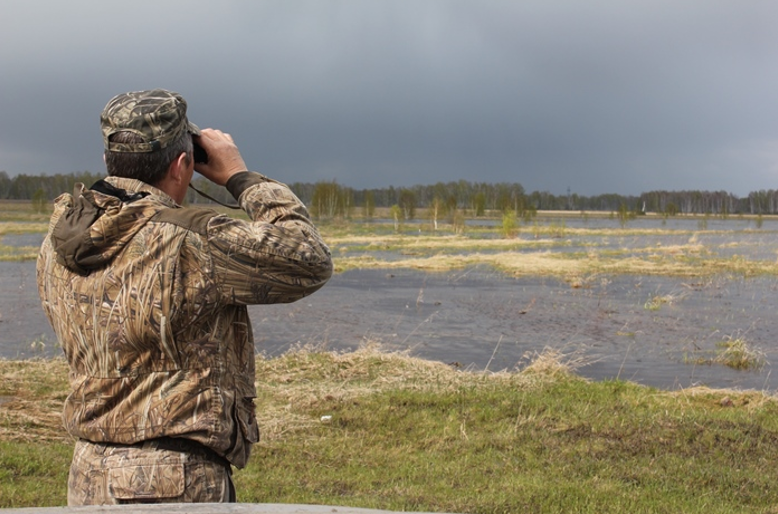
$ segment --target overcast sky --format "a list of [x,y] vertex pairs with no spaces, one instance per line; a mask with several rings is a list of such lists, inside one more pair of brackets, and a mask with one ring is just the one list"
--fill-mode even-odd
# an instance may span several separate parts
[[724,190],[743,196],[756,189],[778,189],[778,2],[771,0],[470,0],[236,0],[206,1],[0,0],[0,168],[11,175],[103,170],[99,113],[110,98],[119,92],[160,87],[180,92],[188,100],[190,119],[202,127],[219,128],[233,135],[250,167],[285,182],[332,180],[357,189],[465,180],[473,182],[519,182],[529,191],[636,194],[652,190]]

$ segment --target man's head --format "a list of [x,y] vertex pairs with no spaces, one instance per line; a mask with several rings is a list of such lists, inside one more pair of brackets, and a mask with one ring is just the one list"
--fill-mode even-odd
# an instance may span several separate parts
[[105,148],[105,158],[108,175],[138,179],[152,185],[158,184],[165,176],[171,163],[184,153],[188,160],[192,158],[192,135],[200,135],[199,128],[188,121],[186,114],[187,106],[186,102],[179,94],[160,89],[120,94],[109,101],[101,115],[101,125]]

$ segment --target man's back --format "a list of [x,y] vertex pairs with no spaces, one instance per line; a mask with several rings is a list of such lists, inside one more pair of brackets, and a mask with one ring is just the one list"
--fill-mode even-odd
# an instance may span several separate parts
[[[135,180],[108,178],[115,188],[133,194],[148,192],[154,193],[129,202],[91,190],[80,201],[104,211],[83,233],[87,217],[93,216],[68,194],[60,198],[52,221],[56,228],[43,244],[38,271],[41,299],[73,371],[73,392],[68,398],[64,417],[70,435],[96,442],[132,443],[164,436],[187,437],[206,445],[241,468],[247,462],[249,445],[258,437],[253,411],[254,385],[254,345],[245,304],[293,301],[318,289],[329,276],[325,247],[314,248],[291,230],[298,221],[272,225],[234,220],[211,211],[178,208],[164,194]],[[82,242],[78,250],[64,257],[53,250],[57,239],[85,239],[86,233],[96,244],[86,251]],[[98,266],[84,275],[57,262],[80,259],[81,266]],[[290,195],[285,207],[255,210],[276,218],[296,200]],[[277,196],[285,191],[271,182],[259,182],[253,189],[275,189]],[[284,242],[269,244],[284,226]],[[245,198],[263,199],[267,194],[249,193]],[[232,436],[240,426],[242,437]]]
[[[210,129],[202,132],[185,118],[186,105],[179,95],[162,90],[121,94],[109,103],[102,116],[108,168],[155,178],[153,184],[124,176],[110,176],[87,189],[60,196],[38,259],[38,285],[43,306],[70,365],[71,393],[66,400],[63,418],[68,432],[78,440],[69,479],[69,504],[118,503],[129,501],[221,501],[231,497],[230,465],[244,467],[259,435],[254,409],[255,385],[254,343],[246,305],[295,301],[319,289],[332,276],[331,256],[298,198],[286,186],[247,170],[230,136]],[[210,153],[210,162],[199,169],[214,182],[227,187],[249,217],[248,221],[178,205],[193,174],[192,137],[199,137]],[[121,136],[119,144],[112,141],[114,131]]]

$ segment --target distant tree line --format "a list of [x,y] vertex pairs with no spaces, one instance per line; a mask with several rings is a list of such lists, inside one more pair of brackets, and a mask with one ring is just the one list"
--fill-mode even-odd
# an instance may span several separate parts
[[79,182],[90,185],[104,176],[104,174],[97,174],[86,171],[68,174],[44,175],[34,175],[20,174],[10,179],[6,171],[0,171],[0,199],[30,200],[41,199],[51,200],[64,192],[72,192],[75,184]]
[[[351,216],[357,208],[363,216],[372,217],[377,207],[388,208],[404,219],[415,219],[417,209],[424,209],[435,219],[454,218],[459,212],[475,216],[510,212],[519,217],[531,216],[539,210],[551,210],[629,212],[633,213],[654,212],[666,215],[693,214],[706,214],[724,216],[735,214],[778,214],[778,190],[765,190],[755,191],[742,198],[725,191],[650,191],[637,196],[613,194],[584,196],[569,192],[564,195],[555,195],[545,191],[526,192],[520,183],[489,183],[461,180],[411,187],[389,187],[357,190],[331,181],[312,183],[295,182],[289,186],[311,210],[314,216],[328,218]],[[30,175],[22,174],[12,177],[0,170],[0,199],[31,200],[37,202],[50,201],[63,192],[71,192],[78,181],[90,185],[104,176],[86,171],[68,174],[44,175]],[[235,202],[225,189],[199,176],[193,182],[196,188],[223,202]],[[206,204],[211,202],[190,190],[186,202]]]

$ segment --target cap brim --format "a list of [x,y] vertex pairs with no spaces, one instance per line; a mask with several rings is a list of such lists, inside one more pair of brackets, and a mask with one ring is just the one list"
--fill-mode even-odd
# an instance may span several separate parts
[[188,132],[192,134],[193,135],[199,136],[201,135],[201,131],[198,126],[190,122],[188,122],[188,129],[187,127]]

